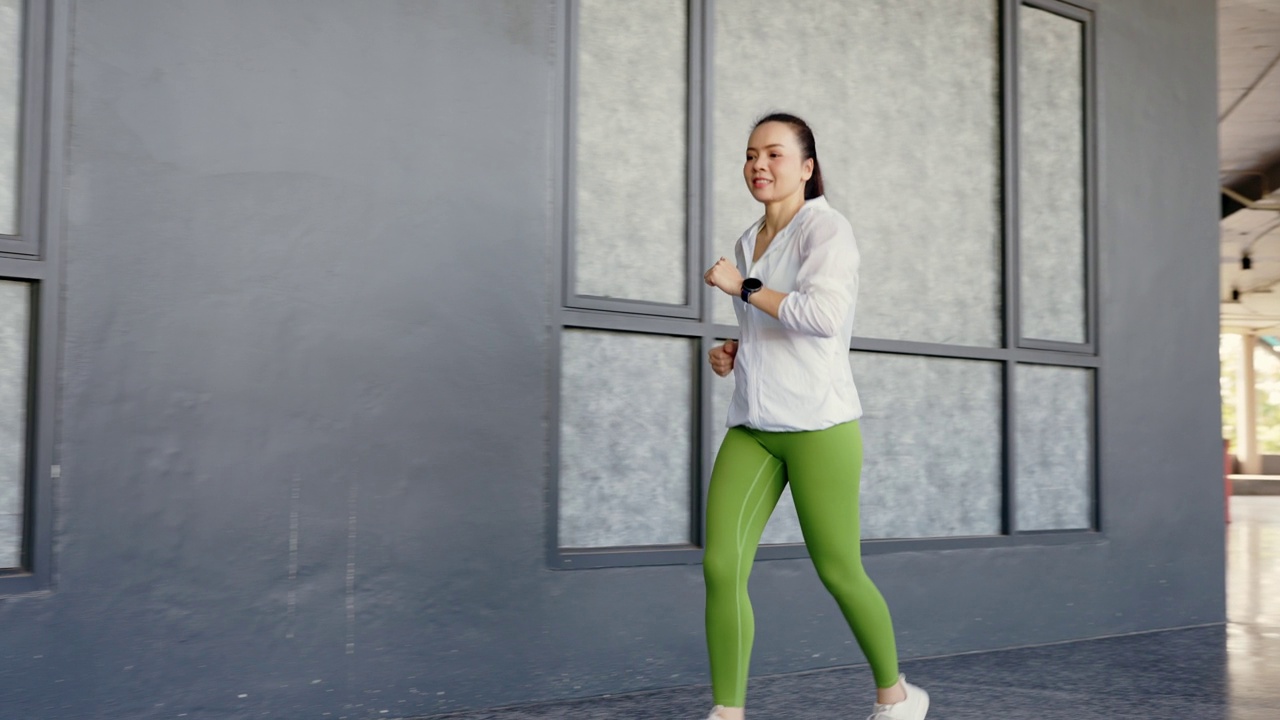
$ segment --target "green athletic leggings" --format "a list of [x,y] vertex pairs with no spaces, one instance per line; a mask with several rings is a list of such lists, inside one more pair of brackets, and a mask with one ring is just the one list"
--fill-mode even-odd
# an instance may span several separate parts
[[898,681],[897,655],[891,617],[884,599],[865,572],[861,563],[858,501],[862,451],[859,424],[856,420],[819,431],[765,432],[738,426],[728,430],[715,461],[708,497],[704,567],[706,587],[706,629],[715,704],[743,708],[754,632],[753,614],[747,592],[748,578],[760,538],[785,486],[790,483],[805,543],[821,580],[834,597],[872,669],[878,687],[889,688]]

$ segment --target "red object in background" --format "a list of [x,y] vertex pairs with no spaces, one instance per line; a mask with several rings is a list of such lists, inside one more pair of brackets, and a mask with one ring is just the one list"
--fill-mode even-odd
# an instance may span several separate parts
[[1230,502],[1232,494],[1232,484],[1230,476],[1232,468],[1232,461],[1230,453],[1230,441],[1224,438],[1223,443],[1225,500],[1224,504],[1225,520],[1227,523],[1231,523],[1230,506]]

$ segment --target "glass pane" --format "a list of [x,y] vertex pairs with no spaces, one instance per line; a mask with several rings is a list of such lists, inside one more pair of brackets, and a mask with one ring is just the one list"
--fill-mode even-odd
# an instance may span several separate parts
[[26,410],[28,397],[28,359],[30,316],[30,284],[23,282],[0,280],[0,568],[11,568],[20,566],[22,546],[22,529],[26,460]]
[[687,146],[687,10],[685,0],[646,0],[640,3],[611,0],[581,0],[578,37],[575,246],[576,280],[574,294],[638,300],[681,305],[687,303],[686,180]]
[[18,216],[17,211],[20,183],[18,156],[21,103],[23,0],[0,0],[0,234],[16,235],[18,231]]
[[1002,532],[1002,477],[1003,395],[1000,363],[871,353],[851,353],[851,362],[863,405],[864,467],[862,477],[862,533],[864,538],[895,538],[996,535]]
[[691,536],[691,494],[695,486],[692,459],[694,402],[692,374],[696,345],[691,339],[583,330],[566,330],[563,334],[559,500],[559,545],[576,548],[689,543]]
[[1028,338],[1081,343],[1086,341],[1083,83],[1083,26],[1079,22],[1026,6],[1020,8],[1019,67],[1019,202],[1021,309],[1021,336]]
[[[774,512],[767,524],[761,540],[761,544],[774,544],[803,543],[803,538],[789,485],[784,491]],[[717,452],[727,431],[725,421],[734,390],[734,377],[724,378],[714,377],[712,391],[712,408],[714,433],[711,445],[711,453]]]
[[1085,529],[1092,527],[1093,490],[1091,458],[1093,375],[1089,369],[1019,365],[1016,376],[1016,529],[1021,530]]
[[[813,128],[829,201],[851,221],[862,253],[861,286],[855,332],[858,336],[992,347],[1002,344],[1001,175],[998,8],[997,0],[904,0],[834,4],[823,0],[738,0],[716,3],[713,233],[715,254],[732,258],[734,241],[763,211],[747,192],[741,170],[745,146],[755,118],[779,109],[804,117]],[[730,298],[718,293],[714,311],[717,322],[734,324]]]

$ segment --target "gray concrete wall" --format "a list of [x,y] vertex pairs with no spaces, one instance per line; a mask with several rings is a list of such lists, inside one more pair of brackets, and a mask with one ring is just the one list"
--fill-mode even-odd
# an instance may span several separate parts
[[[396,717],[477,706],[705,682],[700,566],[550,572],[544,560],[552,229],[559,2],[533,0],[408,2],[123,0],[75,4],[65,254],[56,585],[49,594],[0,600],[0,703],[4,716],[54,718]],[[1102,279],[1101,465],[1106,539],[1092,544],[876,555],[866,562],[894,610],[902,652],[909,657],[1223,621],[1224,612],[1216,303],[1216,109],[1213,1],[1107,0],[1098,4]],[[860,661],[856,648],[807,561],[763,561],[752,578],[758,629],[753,672],[769,673]]]

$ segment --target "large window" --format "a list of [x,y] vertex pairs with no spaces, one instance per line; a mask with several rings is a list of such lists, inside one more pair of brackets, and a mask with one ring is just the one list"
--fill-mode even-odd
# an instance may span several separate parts
[[[1099,530],[1095,470],[1097,373],[1093,142],[1092,13],[1058,0],[901,0],[890,4],[817,0],[667,0],[649,3],[569,0],[567,30],[562,269],[558,290],[549,558],[554,568],[697,562],[702,532],[701,506],[734,381],[713,376],[705,352],[737,332],[729,299],[699,283],[701,272],[761,213],[740,180],[743,147],[755,117],[780,109],[805,117],[815,129],[829,200],[852,221],[862,257],[860,300],[849,357],[864,403],[863,529],[867,550],[1073,541]],[[765,530],[761,558],[800,557],[802,539],[788,492]]]
[[50,499],[47,484],[51,473],[53,342],[57,307],[55,245],[50,239],[46,168],[54,165],[46,143],[46,118],[52,116],[47,105],[46,53],[50,7],[43,0],[0,0],[0,595],[42,588],[49,578],[50,531]]

